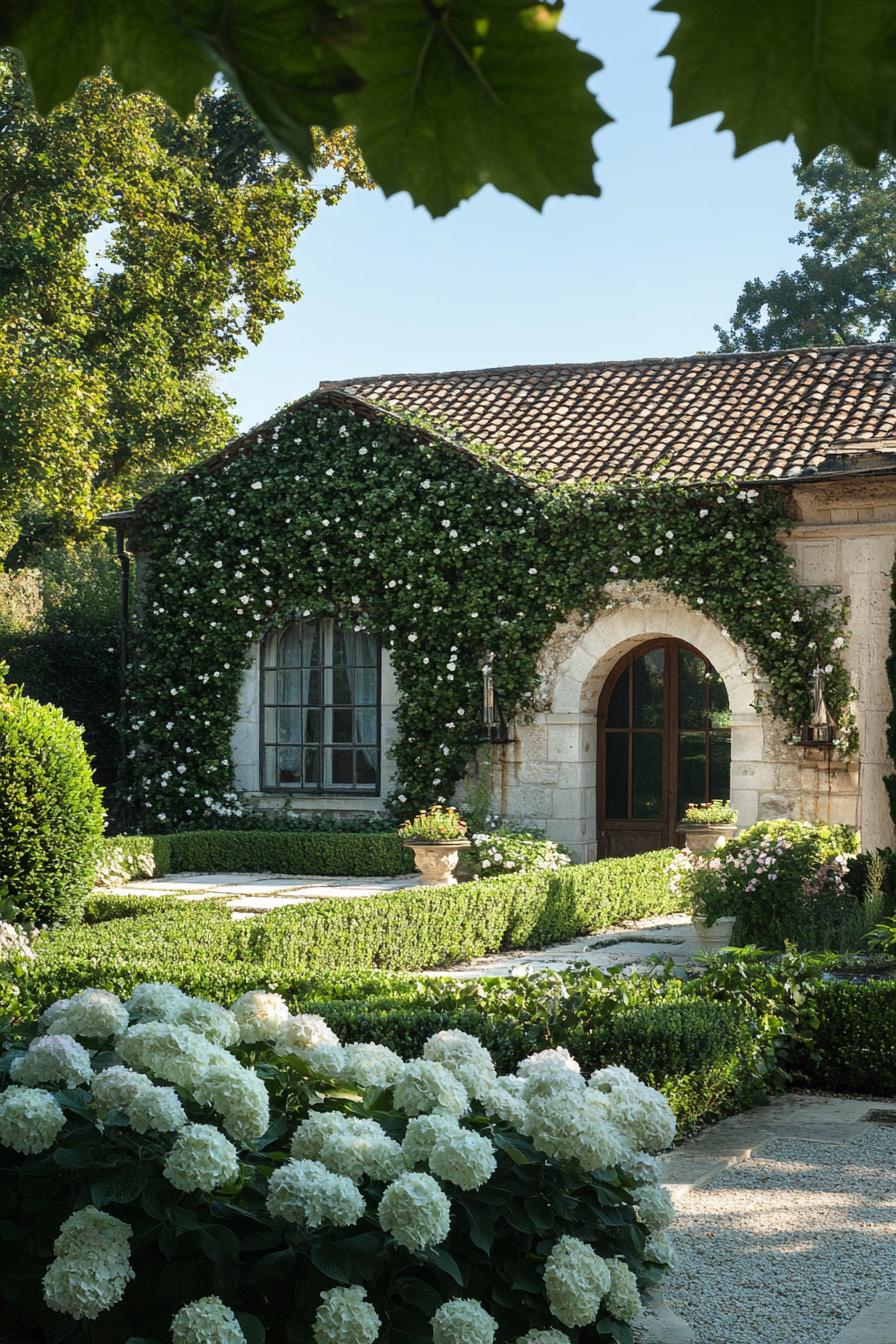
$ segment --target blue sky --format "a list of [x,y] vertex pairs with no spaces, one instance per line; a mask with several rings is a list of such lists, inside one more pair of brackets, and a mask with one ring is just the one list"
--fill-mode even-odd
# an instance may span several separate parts
[[332,209],[325,209],[297,243],[294,269],[305,295],[219,385],[234,397],[245,428],[324,380],[380,373],[682,354],[715,347],[713,322],[727,322],[744,280],[773,274],[793,260],[794,149],[774,144],[735,161],[731,136],[714,132],[715,117],[670,130],[669,61],[655,59],[675,24],[674,17],[650,14],[650,0],[568,0],[563,27],[605,63],[593,82],[598,99],[617,120],[595,137],[602,197],[551,199],[542,214],[488,187],[443,220],[434,221],[406,197],[357,192]]

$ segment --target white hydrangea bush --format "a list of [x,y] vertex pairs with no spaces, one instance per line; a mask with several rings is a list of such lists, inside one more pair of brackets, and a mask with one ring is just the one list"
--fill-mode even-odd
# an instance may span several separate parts
[[618,1065],[586,1074],[565,1048],[541,1050],[504,1075],[476,1036],[452,1028],[434,1033],[408,1061],[382,1043],[342,1043],[322,1016],[295,1013],[269,988],[246,993],[228,1007],[193,998],[172,984],[142,984],[126,1002],[104,990],[88,989],[49,1006],[29,1034],[0,1053],[0,1217],[22,1235],[6,1239],[0,1308],[13,1329],[37,1341],[55,1339],[75,1322],[100,1322],[103,1341],[133,1338],[157,1344],[392,1344],[412,1338],[428,1344],[585,1344],[608,1335],[625,1342],[645,1291],[659,1280],[672,1259],[672,1202],[659,1184],[657,1154],[674,1141],[674,1117],[664,1097]]

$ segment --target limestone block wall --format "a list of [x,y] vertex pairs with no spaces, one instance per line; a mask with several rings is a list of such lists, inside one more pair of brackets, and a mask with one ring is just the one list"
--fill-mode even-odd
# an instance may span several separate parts
[[398,694],[390,659],[385,649],[381,656],[381,740],[380,793],[362,796],[299,793],[287,791],[262,791],[260,787],[260,667],[261,643],[255,645],[244,673],[240,694],[238,718],[231,736],[231,750],[237,788],[247,806],[266,811],[333,813],[344,816],[381,811],[384,797],[392,790],[394,767],[389,751],[397,736],[394,715],[398,700]]
[[[681,602],[645,584],[610,584],[611,608],[585,629],[572,622],[558,628],[543,654],[537,710],[530,724],[514,724],[514,741],[493,750],[493,806],[518,824],[540,827],[585,861],[598,857],[597,702],[607,678],[623,655],[649,638],[670,637],[690,643],[710,660],[727,686],[732,714],[731,798],[743,826],[774,817],[841,822],[860,827],[865,846],[893,845],[895,836],[881,777],[889,768],[884,727],[891,703],[884,665],[888,650],[891,567],[896,546],[896,492],[886,477],[864,479],[820,480],[797,487],[792,494],[794,527],[787,540],[802,584],[834,586],[850,598],[850,644],[846,655],[856,692],[856,707],[861,746],[857,760],[846,763],[792,744],[790,728],[754,707],[761,689],[749,660],[722,629]],[[807,679],[811,673],[811,655],[807,650]]]

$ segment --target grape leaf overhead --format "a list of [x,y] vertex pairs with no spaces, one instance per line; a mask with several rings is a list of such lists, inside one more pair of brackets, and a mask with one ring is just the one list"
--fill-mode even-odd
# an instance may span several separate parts
[[733,132],[738,155],[793,134],[805,164],[831,144],[846,149],[856,161],[870,167],[881,152],[896,149],[896,4],[891,0],[658,0],[655,10],[680,15],[680,21],[664,53],[676,61],[671,81],[674,125],[710,113],[724,113],[721,128]]
[[[5,0],[0,17],[0,44],[19,48],[27,63],[39,106],[46,110],[70,96],[80,79],[108,67],[127,90],[150,88],[183,114],[215,72],[222,72],[264,125],[273,143],[306,167],[312,152],[311,127],[331,130],[354,123],[363,157],[387,194],[405,190],[434,214],[443,214],[488,182],[538,207],[551,195],[595,194],[593,134],[610,119],[587,86],[601,63],[559,30],[561,0],[241,0],[28,0]],[[860,162],[871,163],[882,150],[896,150],[896,7],[891,0],[658,0],[655,9],[681,17],[665,53],[673,57],[673,123],[720,112],[739,153],[793,133],[805,161],[827,145],[841,145]]]

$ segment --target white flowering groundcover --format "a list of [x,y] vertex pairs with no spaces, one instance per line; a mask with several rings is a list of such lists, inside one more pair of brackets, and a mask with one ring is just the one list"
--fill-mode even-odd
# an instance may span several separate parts
[[242,995],[230,1009],[188,996],[172,985],[143,984],[124,1003],[108,991],[88,989],[49,1007],[26,1040],[5,1043],[0,1061],[0,1231],[5,1253],[0,1295],[4,1324],[35,1341],[89,1340],[99,1344],[309,1344],[561,1344],[610,1337],[625,1344],[643,1292],[660,1279],[669,1260],[670,1201],[658,1183],[655,1153],[671,1144],[676,1123],[665,1099],[622,1067],[600,1069],[587,1080],[565,1050],[548,1050],[526,1059],[513,1076],[498,1076],[490,1055],[474,1037],[456,1030],[437,1032],[411,1062],[378,1044],[341,1044],[320,1016],[292,1016],[280,996],[262,990]]

